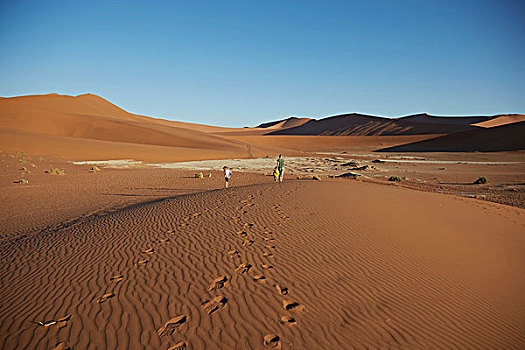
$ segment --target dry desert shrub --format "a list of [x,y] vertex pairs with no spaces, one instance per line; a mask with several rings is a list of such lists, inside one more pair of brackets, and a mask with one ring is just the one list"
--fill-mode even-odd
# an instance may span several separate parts
[[483,176],[479,177],[475,182],[474,180],[474,184],[486,184],[490,182],[487,177]]
[[52,168],[50,169],[44,170],[45,173],[55,175],[65,175],[65,171],[61,169],[56,168]]
[[389,181],[396,182],[400,182],[404,180],[404,178],[396,176],[392,176],[387,180]]

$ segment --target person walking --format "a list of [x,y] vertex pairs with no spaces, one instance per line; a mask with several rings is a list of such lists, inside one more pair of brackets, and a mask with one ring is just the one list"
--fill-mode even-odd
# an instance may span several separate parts
[[279,156],[277,160],[277,166],[279,173],[279,182],[281,182],[283,181],[284,165],[284,160],[281,154],[279,154]]
[[225,188],[228,188],[229,182],[229,180],[232,174],[231,170],[226,166],[223,167],[225,178]]

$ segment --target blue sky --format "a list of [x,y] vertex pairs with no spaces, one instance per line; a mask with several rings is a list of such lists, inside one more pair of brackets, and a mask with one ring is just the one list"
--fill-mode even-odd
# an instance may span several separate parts
[[131,112],[164,118],[227,126],[249,126],[294,115],[320,117],[346,112],[357,112],[392,117],[421,112],[442,115],[525,113],[525,1],[402,1],[363,0],[359,1],[26,1],[0,1],[0,97],[55,92],[74,95],[88,92],[100,95]]

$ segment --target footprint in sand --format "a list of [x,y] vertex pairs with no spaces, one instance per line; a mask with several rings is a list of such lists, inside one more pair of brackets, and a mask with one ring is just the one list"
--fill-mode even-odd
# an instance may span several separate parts
[[264,269],[273,269],[273,266],[268,264],[263,264],[260,266]]
[[270,249],[274,249],[277,247],[274,245],[266,245],[266,248]]
[[66,327],[68,323],[68,322],[71,318],[71,315],[67,315],[67,316],[60,318],[56,320],[56,325],[58,329],[61,329]]
[[182,341],[171,347],[167,350],[186,350],[187,348],[187,343],[183,341]]
[[64,342],[60,342],[56,344],[54,348],[50,349],[53,350],[70,350],[71,348],[68,343]]
[[111,277],[110,276],[110,281],[118,282],[122,280],[125,277],[122,275],[115,275]]
[[297,302],[289,300],[283,300],[283,306],[286,310],[295,312],[299,312],[301,313],[305,311],[305,307]]
[[147,254],[153,254],[154,252],[154,248],[150,248],[148,249],[147,249],[143,251],[142,252],[142,253]]
[[163,244],[168,242],[171,240],[168,238],[162,238],[164,239],[160,239],[160,243]]
[[241,243],[245,246],[252,246],[255,241],[253,240],[246,240]]
[[45,321],[43,322],[39,322],[31,321],[31,322],[43,327],[48,327],[56,324],[59,329],[64,328],[67,324],[71,317],[71,315],[67,315],[67,316],[54,320]]
[[289,327],[295,326],[297,322],[296,321],[293,317],[289,316],[282,316],[280,320],[280,324],[285,325]]
[[276,239],[272,237],[271,237],[265,237],[264,240],[267,241],[272,241]]
[[210,286],[209,285],[208,291],[210,291],[223,288],[225,284],[228,280],[228,277],[226,276],[221,276],[215,279],[214,279]]
[[180,315],[167,321],[156,333],[160,336],[165,336],[172,335],[179,327],[185,323],[187,319],[187,315]]
[[269,348],[276,349],[281,349],[281,344],[280,337],[277,335],[274,334],[264,335],[264,345]]
[[231,250],[227,253],[229,254],[231,258],[236,258],[240,257],[240,255],[239,251],[235,250]]
[[245,227],[249,228],[254,227],[255,224],[253,223],[245,223],[244,226]]
[[243,237],[247,237],[247,232],[243,231],[239,231],[238,234],[239,236],[245,238]]
[[274,257],[274,254],[266,252],[264,252],[263,255],[265,257]]
[[206,312],[210,315],[224,308],[228,300],[226,297],[222,296],[217,296],[212,299],[204,302],[202,305]]
[[251,264],[247,264],[243,263],[244,264],[240,264],[236,269],[237,272],[241,274],[244,274],[248,272],[252,266]]
[[258,283],[265,283],[266,281],[266,277],[263,275],[255,275],[253,278],[254,281]]
[[280,286],[279,284],[275,284],[275,287],[279,293],[279,294],[283,295],[287,295],[288,293],[288,288]]
[[137,263],[139,266],[147,264],[149,261],[148,259],[142,258],[140,259],[139,259]]
[[114,297],[116,295],[113,293],[107,293],[105,294],[101,297],[98,299],[97,298],[97,303],[102,303]]

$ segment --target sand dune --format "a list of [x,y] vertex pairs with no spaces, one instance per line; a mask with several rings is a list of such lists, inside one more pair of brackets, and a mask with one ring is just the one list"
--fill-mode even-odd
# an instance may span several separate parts
[[241,130],[169,121],[131,114],[98,96],[93,95],[67,96],[52,94],[53,95],[30,96],[0,99],[0,121],[1,145],[3,150],[17,151],[22,149],[27,152],[44,155],[59,154],[70,159],[101,159],[130,158],[144,160],[161,160],[165,161],[221,158],[261,156],[279,151],[261,145],[253,147],[249,144],[217,135],[226,130],[232,132]]
[[505,124],[489,128],[485,128],[446,135],[435,138],[402,145],[385,148],[378,150],[384,152],[478,152],[514,151],[525,149],[525,122],[517,122],[519,123]]
[[436,116],[430,115],[426,113],[421,113],[398,118],[397,120],[406,122],[419,123],[431,124],[436,125],[456,125],[467,126],[472,125],[478,123],[485,122],[494,118],[498,116]]
[[[372,150],[412,143],[450,133],[488,128],[506,124],[516,125],[524,117],[520,115],[501,115],[490,117],[436,117],[422,114],[393,119],[357,114],[340,115],[319,120],[295,117],[263,124],[255,128],[226,128],[158,119],[129,113],[100,97],[92,94],[69,96],[51,94],[8,98],[0,98],[0,132],[2,136],[0,145],[3,150],[15,152],[21,150],[34,154],[47,155],[57,154],[74,160],[135,159],[149,161],[177,161],[225,158],[250,158],[282,153],[297,155],[310,151]],[[475,143],[469,148],[466,144],[459,149],[466,151],[480,149]],[[517,148],[499,147],[498,149],[482,148],[490,151]],[[458,148],[451,144],[450,149]]]
[[433,116],[426,114],[419,114],[393,119],[353,113],[353,114],[338,115],[317,120],[311,120],[298,126],[272,131],[267,135],[298,135],[359,136],[402,135],[445,134],[471,130],[474,130],[480,127],[487,127],[517,122],[523,120],[524,116],[519,115],[511,116],[507,115],[487,116],[461,117],[443,117]]
[[506,115],[496,116],[496,117],[489,120],[473,124],[473,125],[488,128],[505,125],[508,124],[517,123],[525,121],[525,115],[515,114],[509,114],[511,115]]
[[354,114],[356,113],[330,117],[319,120],[313,120],[299,126],[271,132],[270,135],[321,135],[358,136],[401,135],[434,134],[440,134],[468,130],[475,127],[468,125],[437,123],[427,123],[402,119],[392,119],[359,114]]
[[179,147],[214,148],[236,147],[232,142],[213,135],[209,135],[195,130],[173,126],[168,122],[131,114],[95,95],[81,95],[77,97],[56,95],[46,95],[44,96],[32,96],[4,99],[0,100],[1,118],[1,126],[12,130],[23,131],[49,135],[109,141],[156,145]]
[[302,125],[307,122],[312,120],[311,118],[307,118],[289,117],[289,118],[272,122],[264,123],[261,124],[257,126],[257,128],[274,129],[281,129],[299,126]]
[[522,330],[525,318],[523,212],[519,209],[447,196],[356,182],[336,182],[292,181],[281,185],[269,184],[246,186],[154,201],[103,215],[88,217],[71,225],[2,242],[0,276],[3,285],[10,284],[0,292],[0,347],[7,349],[68,347],[77,348],[216,349],[231,348],[255,349],[270,348],[297,349],[395,348],[523,348],[525,343]]
[[[98,160],[121,159],[131,159],[155,162],[187,161],[191,160],[210,159],[246,158],[265,156],[271,154],[279,153],[279,149],[263,146],[252,146],[244,143],[210,143],[210,148],[203,148],[197,144],[189,143],[187,147],[181,146],[150,145],[138,143],[106,141],[71,137],[46,135],[0,128],[1,150],[16,152],[22,150],[30,154],[35,154],[47,156],[58,155],[70,160]],[[217,144],[221,147],[213,147]]]
[[428,135],[405,135],[383,136],[328,136],[290,135],[274,135],[270,136],[264,135],[245,135],[233,134],[228,138],[255,145],[270,147],[279,150],[286,150],[288,155],[296,154],[300,155],[306,152],[338,152],[361,151],[373,151],[379,147],[388,147],[407,144],[440,136],[432,134]]

